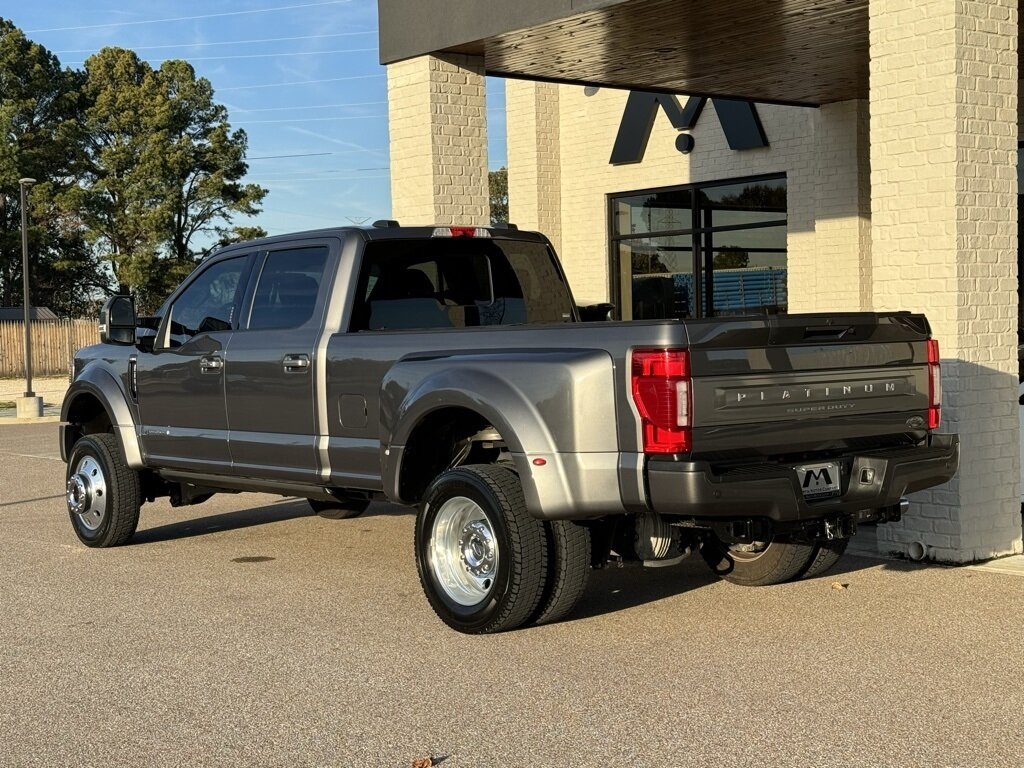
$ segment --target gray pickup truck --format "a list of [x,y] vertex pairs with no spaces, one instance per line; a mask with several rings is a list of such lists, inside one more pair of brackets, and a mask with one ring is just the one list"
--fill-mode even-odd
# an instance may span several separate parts
[[836,562],[860,523],[898,520],[907,493],[943,483],[955,474],[959,455],[958,436],[940,433],[939,353],[924,316],[906,313],[785,315],[623,322],[608,320],[608,307],[577,308],[551,245],[542,235],[509,228],[448,227],[414,228],[381,221],[372,227],[327,229],[231,245],[201,263],[153,317],[137,318],[130,296],[109,299],[101,317],[102,343],[78,352],[61,415],[60,448],[67,465],[67,505],[76,535],[91,548],[121,545],[133,537],[143,502],[166,496],[174,506],[200,503],[215,493],[257,491],[304,498],[325,517],[352,518],[378,498],[416,507],[414,551],[423,590],[440,619],[461,632],[483,633],[558,620],[574,609],[592,568],[615,560],[667,565],[697,550],[719,577],[742,585],[767,585],[822,573]]

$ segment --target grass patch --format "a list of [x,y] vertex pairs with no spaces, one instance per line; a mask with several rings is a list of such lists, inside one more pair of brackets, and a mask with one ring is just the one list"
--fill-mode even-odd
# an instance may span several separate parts
[[15,401],[8,401],[0,400],[0,409],[9,408],[15,408]]

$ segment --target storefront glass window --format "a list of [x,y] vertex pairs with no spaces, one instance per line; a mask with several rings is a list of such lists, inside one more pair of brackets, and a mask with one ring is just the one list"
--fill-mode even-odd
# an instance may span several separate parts
[[765,310],[783,312],[787,310],[786,275],[786,179],[782,176],[618,194],[610,198],[614,299],[622,319],[686,318],[756,313]]

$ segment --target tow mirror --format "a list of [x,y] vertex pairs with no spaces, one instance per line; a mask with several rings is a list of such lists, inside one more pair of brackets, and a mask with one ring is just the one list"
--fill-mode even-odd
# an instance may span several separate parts
[[108,299],[103,306],[100,315],[100,339],[102,343],[121,345],[134,345],[136,337],[136,319],[134,301],[131,296],[121,295],[115,295]]
[[608,321],[613,319],[614,305],[609,303],[600,303],[598,304],[579,306],[579,312],[581,321],[585,322],[604,321]]

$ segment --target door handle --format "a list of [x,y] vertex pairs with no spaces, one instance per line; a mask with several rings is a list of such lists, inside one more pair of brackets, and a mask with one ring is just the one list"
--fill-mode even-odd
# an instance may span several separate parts
[[200,359],[200,369],[202,373],[214,373],[218,372],[222,369],[224,364],[222,358],[218,356],[214,356],[212,357],[204,357]]
[[310,359],[308,355],[302,354],[293,354],[284,356],[283,365],[285,373],[300,373],[310,368]]

